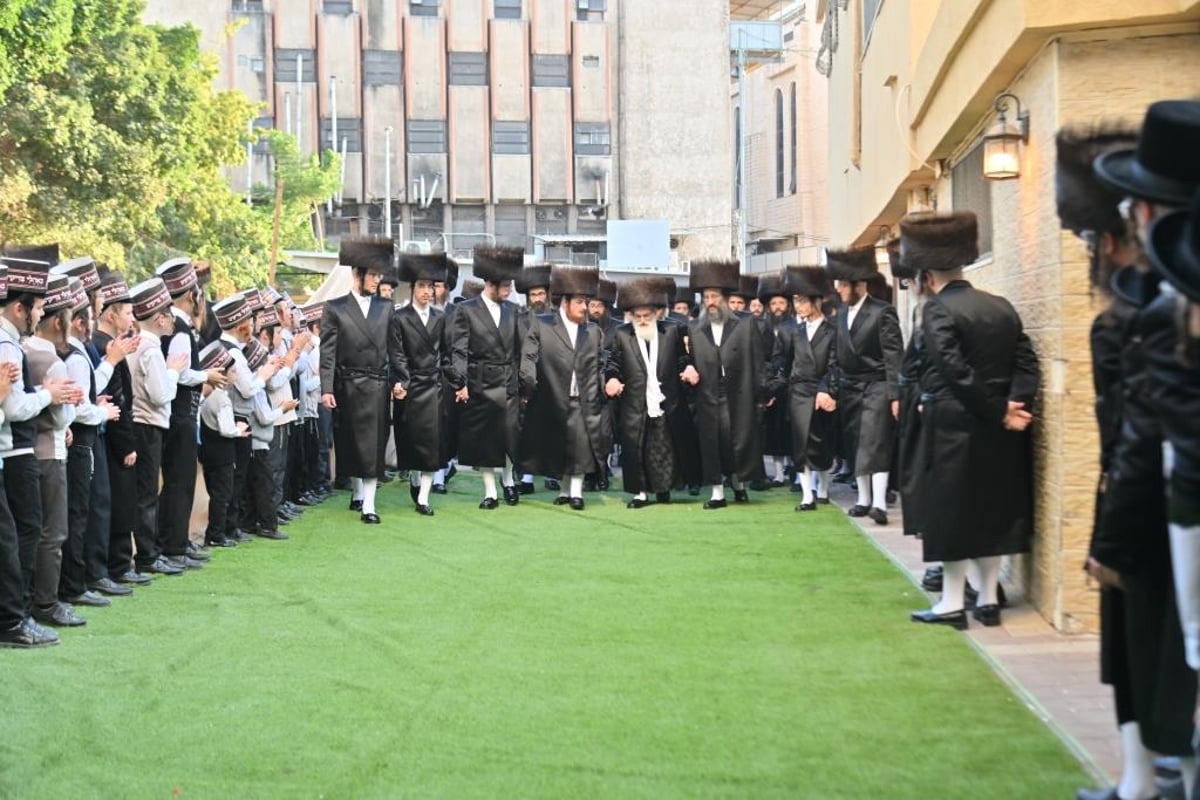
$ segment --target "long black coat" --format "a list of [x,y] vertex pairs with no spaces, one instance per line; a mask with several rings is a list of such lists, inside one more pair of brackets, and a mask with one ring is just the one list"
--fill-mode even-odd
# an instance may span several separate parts
[[333,413],[334,442],[338,474],[374,479],[382,473],[388,432],[391,387],[389,383],[389,330],[393,304],[377,296],[371,298],[365,319],[352,292],[327,302],[321,322],[320,366],[322,394],[332,393],[337,403]]
[[1007,300],[973,288],[967,281],[953,281],[924,303],[922,328],[927,357],[920,379],[923,439],[920,450],[922,491],[916,510],[926,561],[950,561],[1026,552],[1033,532],[1032,457],[1029,432],[1010,432],[1003,427],[1008,401],[1022,402],[1031,408],[1040,378],[1039,362],[1017,314]]
[[[520,383],[522,396],[528,398],[520,448],[522,473],[560,476],[593,472],[602,467],[603,459],[612,447],[603,418],[605,413],[603,399],[604,363],[603,332],[598,325],[586,321],[580,328],[585,335],[578,347],[571,339],[558,311],[532,316],[522,349]],[[582,431],[568,428],[571,375],[575,372],[579,413],[574,423],[582,426]]]
[[924,487],[919,458],[923,431],[923,415],[919,412],[921,391],[919,382],[926,360],[923,332],[918,324],[914,328],[906,348],[899,378],[900,410],[897,443],[897,484],[904,510],[903,525],[905,535],[915,536],[920,533],[918,525],[918,509],[922,501],[920,495]]
[[443,388],[445,363],[442,346],[446,316],[443,311],[433,308],[429,310],[429,326],[423,324],[415,308],[410,305],[394,311],[390,325],[392,370],[394,378],[407,389],[406,398],[393,403],[393,416],[398,468],[402,470],[435,471],[444,466],[449,458],[446,408]]
[[506,457],[516,462],[519,433],[519,394],[518,375],[522,343],[517,332],[517,305],[507,301],[502,301],[499,328],[494,322],[482,298],[477,297],[459,304],[451,319],[451,363],[447,377],[453,392],[464,386],[468,387],[469,400],[460,406],[457,428],[458,457],[463,464],[485,468],[504,468]]
[[[792,441],[787,385],[781,383],[771,391],[771,397],[776,400],[772,406],[762,409],[763,445],[764,455],[775,456],[786,456],[793,455],[795,450]],[[792,315],[780,321],[778,325],[773,325],[768,313],[757,319],[764,341],[764,356],[770,360],[776,352],[779,340],[786,336],[788,330],[796,325],[796,318]]]
[[790,453],[798,471],[806,467],[820,471],[831,469],[834,456],[836,413],[817,410],[815,406],[816,395],[821,391],[838,398],[838,376],[836,330],[827,319],[819,327],[810,341],[804,322],[793,321],[780,327],[776,338],[772,371],[778,376],[784,390],[782,394],[790,423],[790,430],[785,439],[790,445]]
[[[764,478],[758,404],[766,399],[768,362],[763,352],[763,339],[753,318],[734,315],[725,322],[721,346],[717,347],[711,326],[706,316],[691,323],[689,330],[690,353],[701,380],[692,393],[693,416],[698,432],[703,485],[715,485],[723,482],[722,447],[727,447],[732,454],[731,477],[743,480],[755,480]],[[730,442],[721,443],[718,435],[722,402],[720,387],[722,380],[726,387],[724,403],[729,415]]]
[[[648,368],[642,355],[645,345],[638,339],[633,323],[626,323],[618,327],[612,335],[606,378],[614,378],[625,384],[619,408],[617,429],[620,437],[623,487],[626,492],[636,494],[646,490],[643,454],[647,413],[646,390],[648,382]],[[682,406],[680,372],[691,363],[683,342],[684,328],[666,321],[658,321],[657,376],[663,396],[662,408],[677,459],[682,448],[678,440],[678,429],[670,424],[673,415],[680,413]]]
[[[699,444],[699,437],[692,410],[696,389],[681,384],[681,400],[667,416],[680,479],[685,486],[695,487],[700,485],[702,471]],[[688,363],[692,363],[690,353],[690,324],[686,318],[680,315],[668,314],[661,322],[676,329],[680,340],[684,342]]]
[[890,470],[895,440],[895,420],[891,412],[891,401],[899,399],[898,377],[904,351],[903,338],[894,306],[867,295],[855,317],[853,327],[848,329],[849,308],[842,308],[838,314],[837,358],[842,378],[839,406],[839,417],[842,423],[841,454],[850,460],[855,476],[863,476]]

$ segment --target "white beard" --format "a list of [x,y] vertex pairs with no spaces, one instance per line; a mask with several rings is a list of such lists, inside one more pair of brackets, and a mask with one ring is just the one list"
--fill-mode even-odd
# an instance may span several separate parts
[[653,322],[644,326],[635,324],[634,327],[635,332],[638,338],[644,342],[649,342],[653,340],[656,332],[656,326]]

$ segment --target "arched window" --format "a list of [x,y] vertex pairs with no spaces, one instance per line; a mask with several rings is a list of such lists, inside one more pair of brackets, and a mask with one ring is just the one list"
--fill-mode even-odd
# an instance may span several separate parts
[[783,197],[784,193],[785,146],[784,141],[785,126],[784,111],[784,102],[782,90],[777,89],[775,94],[776,128],[776,152],[775,169],[776,197]]
[[790,176],[789,193],[793,194],[797,193],[797,118],[798,114],[797,103],[797,88],[796,83],[792,82],[790,88],[790,138],[789,142],[790,156]]

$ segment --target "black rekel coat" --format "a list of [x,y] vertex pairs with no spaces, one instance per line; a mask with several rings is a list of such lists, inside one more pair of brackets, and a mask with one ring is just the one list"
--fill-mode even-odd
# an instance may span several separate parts
[[837,358],[842,378],[839,402],[839,416],[842,423],[841,455],[849,460],[857,477],[887,471],[891,468],[895,434],[895,420],[891,412],[891,402],[899,399],[898,376],[905,346],[894,306],[867,295],[863,301],[851,327],[846,327],[851,311],[844,307],[838,313]]
[[429,326],[422,323],[417,310],[411,305],[394,311],[390,325],[392,369],[394,379],[402,384],[407,391],[406,399],[393,402],[393,418],[398,468],[402,470],[435,471],[445,465],[449,458],[446,404],[443,390],[445,362],[442,347],[446,314],[441,310],[429,308]]

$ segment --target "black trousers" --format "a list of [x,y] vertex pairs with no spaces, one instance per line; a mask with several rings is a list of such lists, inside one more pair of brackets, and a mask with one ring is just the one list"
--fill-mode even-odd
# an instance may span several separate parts
[[133,568],[133,541],[132,534],[138,519],[137,490],[137,468],[124,466],[123,458],[114,452],[108,452],[108,478],[111,491],[109,537],[107,556],[108,573],[113,579],[117,579]]
[[193,418],[172,416],[169,427],[165,434],[162,453],[162,486],[159,496],[157,545],[164,555],[176,556],[185,555],[189,537],[189,527],[195,493],[197,473],[197,435],[196,422]]
[[[272,483],[270,496],[272,508],[277,512],[284,498],[291,425],[275,425],[272,443],[268,452]],[[275,516],[270,519],[274,523]]]
[[305,429],[306,451],[305,455],[306,477],[307,488],[314,490],[320,489],[329,483],[327,472],[327,451],[323,451],[321,445],[320,418],[306,420]]
[[275,488],[271,449],[253,451],[250,459],[247,492],[247,508],[244,516],[245,524],[249,529],[273,531],[278,528],[277,505],[273,503],[273,493]]
[[73,444],[68,450],[67,465],[67,537],[62,546],[62,560],[58,592],[60,599],[67,600],[82,594],[86,589],[87,573],[85,555],[85,540],[90,508],[94,452],[92,446],[83,444]]
[[37,556],[37,550],[42,535],[41,468],[36,456],[31,453],[7,458],[4,462],[5,488],[9,508],[17,530],[19,560],[22,577],[22,603],[27,615],[32,610],[32,597],[33,579]]
[[222,542],[226,536],[228,514],[232,501],[236,465],[232,462],[220,464],[203,464],[204,479],[209,498],[208,523],[205,533],[205,543]]
[[323,404],[318,407],[318,419],[317,426],[318,440],[317,449],[318,453],[317,468],[321,486],[326,487],[332,482],[330,455],[333,437],[332,410],[328,409]]
[[306,438],[307,420],[290,425],[284,499],[294,501],[311,488],[307,482],[306,456],[307,452],[307,442]]
[[84,540],[85,584],[92,585],[109,575],[108,563],[112,502],[109,468],[105,435],[99,432],[93,450],[93,472],[90,495],[90,508]]
[[134,540],[136,548],[136,561],[139,566],[147,566],[153,563],[162,553],[158,546],[158,524],[159,476],[162,462],[164,430],[151,425],[134,423],[137,452],[137,459],[135,467],[137,516],[134,528]]
[[247,500],[251,454],[251,442],[246,436],[235,441],[235,466],[231,496],[225,523],[225,536],[230,537],[234,536],[236,530],[240,528],[245,529],[248,525],[246,519],[247,513]]
[[0,469],[0,629],[8,629],[21,622],[27,615],[26,600],[24,595],[25,584],[20,561],[17,528],[9,508],[7,496],[3,489],[5,481],[4,469]]

